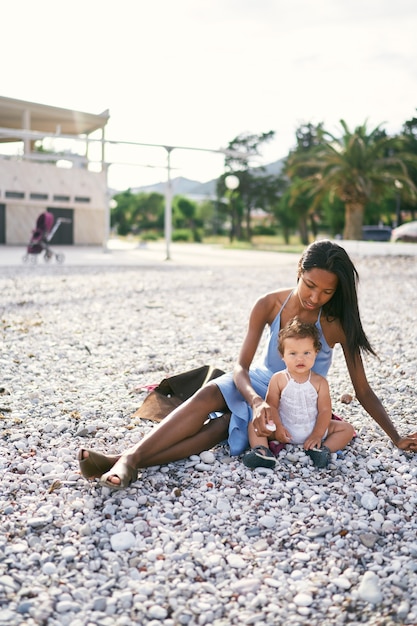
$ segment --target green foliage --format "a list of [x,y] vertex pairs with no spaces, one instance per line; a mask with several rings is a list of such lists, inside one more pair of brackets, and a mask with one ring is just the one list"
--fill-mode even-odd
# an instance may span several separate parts
[[[287,244],[296,231],[305,245],[309,242],[309,232],[316,236],[319,228],[325,226],[333,236],[344,232],[344,238],[361,238],[361,224],[391,223],[401,216],[401,211],[410,211],[413,217],[417,199],[417,118],[413,118],[404,123],[402,135],[389,138],[381,125],[369,131],[365,123],[351,131],[342,119],[340,136],[335,136],[324,129],[322,124],[303,124],[296,131],[296,145],[289,155],[281,175],[268,175],[264,168],[251,168],[254,157],[260,156],[264,145],[275,136],[273,131],[259,134],[241,133],[229,143],[225,161],[225,173],[217,180],[217,199],[198,203],[184,196],[174,196],[172,203],[173,240],[184,241],[201,241],[203,237],[229,234],[230,241],[251,242],[253,237],[281,232]],[[120,235],[139,234],[142,241],[163,236],[165,217],[165,196],[157,193],[132,193],[130,189],[114,196],[115,205],[111,212],[111,225]],[[239,179],[239,186],[233,190],[226,188],[226,178],[231,173]],[[254,219],[256,209],[263,209],[265,216],[260,223]]]
[[[254,208],[265,208],[264,205],[266,180],[264,168],[250,169],[250,161],[261,154],[261,147],[275,136],[274,130],[259,135],[247,133],[243,133],[232,140],[228,145],[228,153],[225,158],[225,165],[226,173],[219,178],[217,186],[218,199],[226,198],[230,225],[230,241],[237,239],[250,241],[252,236],[251,227],[251,214]],[[239,186],[234,190],[227,188],[227,178],[231,173],[239,179]]]
[[159,228],[161,227],[161,214],[163,223],[163,218],[165,202],[164,195],[157,193],[142,193],[133,194],[130,189],[114,196],[115,207],[111,211],[111,226],[116,228],[119,235],[125,235],[129,233],[138,233],[144,230]]
[[227,212],[225,204],[219,201],[205,200],[197,205],[197,223],[200,224],[205,236],[209,236],[219,234],[223,232],[223,225],[225,221]]
[[161,238],[161,234],[160,232],[150,231],[144,231],[141,235],[140,237],[141,241],[156,241]]
[[189,242],[193,241],[193,234],[192,230],[188,229],[174,229],[172,235],[172,241],[177,242],[181,241],[184,242]]
[[197,203],[183,196],[175,196],[172,203],[173,213],[173,225],[178,228],[193,229],[202,225],[201,222],[197,216]]
[[416,189],[408,175],[407,164],[411,159],[404,149],[404,143],[400,138],[387,136],[380,126],[369,132],[365,123],[350,131],[345,121],[341,120],[342,134],[339,138],[321,128],[318,137],[318,143],[310,150],[303,152],[296,152],[289,157],[287,172],[292,178],[296,178],[299,172],[311,168],[311,173],[305,180],[310,188],[309,193],[313,199],[312,208],[316,209],[328,195],[331,204],[336,197],[345,204],[345,216],[344,239],[361,239],[365,208],[371,201],[378,202],[392,195],[396,183],[401,184],[403,189],[414,196]]
[[278,229],[274,226],[270,226],[263,224],[258,224],[253,227],[253,235],[256,236],[272,236],[276,235]]

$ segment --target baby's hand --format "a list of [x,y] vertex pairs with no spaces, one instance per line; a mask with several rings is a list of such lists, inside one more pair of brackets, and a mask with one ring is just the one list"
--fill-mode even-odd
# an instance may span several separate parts
[[288,443],[291,441],[291,437],[287,430],[281,425],[277,426],[279,427],[276,427],[274,439],[279,442],[282,443]]
[[307,450],[315,448],[319,449],[321,447],[322,441],[320,437],[316,437],[312,435],[310,437],[306,439],[303,446],[305,450]]

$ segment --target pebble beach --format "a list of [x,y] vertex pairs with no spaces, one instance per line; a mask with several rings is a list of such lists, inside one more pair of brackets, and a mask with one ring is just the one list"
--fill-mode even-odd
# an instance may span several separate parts
[[[326,470],[318,470],[298,446],[288,446],[279,455],[276,469],[248,470],[239,457],[231,457],[226,443],[177,463],[140,470],[138,480],[124,491],[112,491],[80,476],[76,455],[81,447],[114,454],[140,439],[154,424],[132,416],[148,394],[146,388],[171,375],[207,364],[230,371],[238,354],[252,304],[264,292],[295,285],[299,254],[215,252],[197,263],[190,254],[177,263],[173,246],[173,261],[158,260],[141,250],[108,255],[105,263],[71,262],[71,250],[64,264],[3,264],[0,268],[0,430],[0,626],[53,626],[286,626],[399,625],[417,626],[417,456],[399,451],[355,399],[343,404],[342,396],[353,392],[340,347],[336,346],[329,378],[334,412],[353,424],[358,436],[336,456]],[[366,254],[354,249],[351,255],[360,274],[359,299],[363,326],[379,358],[367,357],[364,362],[370,383],[402,436],[417,430],[417,254]]]

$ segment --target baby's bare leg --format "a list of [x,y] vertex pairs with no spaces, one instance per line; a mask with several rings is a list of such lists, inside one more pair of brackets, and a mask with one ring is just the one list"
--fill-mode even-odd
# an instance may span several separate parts
[[323,445],[327,446],[332,453],[344,448],[354,437],[355,431],[350,423],[343,421],[331,420],[329,425],[327,437],[323,442]]

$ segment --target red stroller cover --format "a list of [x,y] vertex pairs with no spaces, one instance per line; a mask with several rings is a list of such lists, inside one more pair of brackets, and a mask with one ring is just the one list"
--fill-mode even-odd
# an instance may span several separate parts
[[51,230],[53,226],[54,222],[54,215],[46,210],[44,213],[40,214],[37,220],[36,225],[36,229],[42,230],[44,234],[48,234]]

